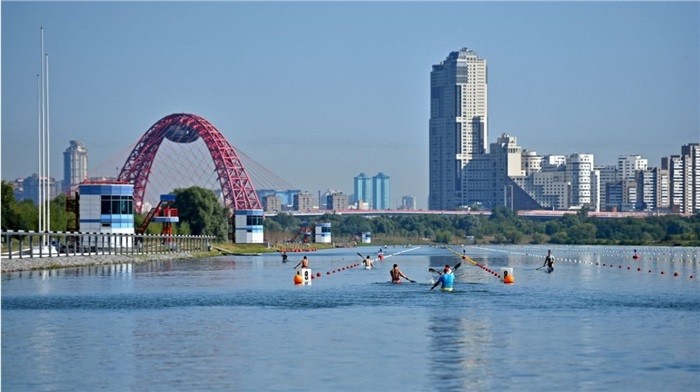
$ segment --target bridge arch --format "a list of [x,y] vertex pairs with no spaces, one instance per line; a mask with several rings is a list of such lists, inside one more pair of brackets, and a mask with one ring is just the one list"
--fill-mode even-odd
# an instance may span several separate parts
[[243,210],[262,209],[259,199],[250,178],[237,154],[231,145],[221,133],[208,121],[202,117],[193,114],[179,113],[164,117],[151,126],[135,145],[120,172],[117,180],[130,182],[134,184],[134,204],[136,212],[142,213],[143,201],[154,160],[161,144],[166,139],[176,143],[191,143],[201,138],[206,145],[216,169],[218,180],[220,184],[225,205],[232,215],[235,210]]

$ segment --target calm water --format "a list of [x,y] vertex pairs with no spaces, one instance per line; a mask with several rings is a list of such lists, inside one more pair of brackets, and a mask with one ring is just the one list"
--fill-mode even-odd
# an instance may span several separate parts
[[[578,390],[682,391],[700,390],[700,284],[697,277],[700,261],[700,248],[636,248],[643,257],[638,261],[632,260],[632,247],[550,247],[558,260],[552,275],[535,269],[542,265],[546,247],[466,247],[467,256],[495,271],[506,266],[513,267],[516,284],[507,285],[466,261],[456,272],[456,292],[428,291],[433,277],[426,269],[459,262],[459,257],[445,249],[423,247],[386,258],[373,270],[339,268],[362,261],[356,252],[376,252],[379,246],[309,253],[313,273],[323,273],[309,286],[293,286],[293,267],[302,256],[293,254],[285,265],[279,256],[224,257],[183,262],[166,262],[4,274],[2,278],[2,391],[29,391],[318,390],[420,391],[425,390]],[[416,283],[390,284],[388,271],[394,262]],[[388,247],[386,254],[407,250],[401,247]]]

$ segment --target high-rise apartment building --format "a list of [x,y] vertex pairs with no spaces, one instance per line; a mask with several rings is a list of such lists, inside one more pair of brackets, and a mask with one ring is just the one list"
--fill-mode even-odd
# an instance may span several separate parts
[[661,165],[663,170],[668,171],[669,183],[669,206],[672,212],[681,213],[695,213],[700,212],[700,143],[690,143],[681,147],[681,155],[672,155],[668,157],[663,157]]
[[274,194],[270,194],[261,199],[263,206],[264,212],[275,212],[282,211],[282,205],[281,198]]
[[310,193],[306,192],[301,192],[293,196],[293,209],[297,211],[304,212],[309,212],[313,210],[313,197]]
[[656,199],[655,178],[654,169],[648,169],[638,171],[636,176],[637,180],[637,204],[636,208],[639,210],[653,210],[656,205]]
[[401,198],[401,203],[399,207],[399,209],[404,210],[416,210],[417,207],[416,198],[415,196],[406,195]]
[[628,156],[619,156],[618,159],[617,170],[618,168],[618,180],[623,181],[633,179],[635,179],[637,175],[637,171],[642,170],[646,170],[648,165],[648,160],[643,158],[638,155],[630,155]]
[[669,177],[669,207],[672,212],[679,213],[685,212],[684,209],[683,197],[684,193],[684,174],[685,160],[680,155],[672,155],[667,157],[663,157],[661,161],[662,170],[668,171]]
[[39,176],[35,173],[30,176],[23,179],[22,184],[22,190],[21,195],[18,199],[22,200],[29,199],[35,204],[39,205],[39,194],[40,188],[45,189],[47,181],[50,194],[47,196],[48,200],[53,200],[58,195],[56,186],[55,185],[55,179],[51,177],[47,178],[45,177],[40,180]]
[[71,140],[70,145],[64,152],[64,179],[63,184],[65,192],[76,190],[78,185],[88,178],[88,152],[84,145],[80,142],[75,140]]
[[326,195],[326,208],[329,210],[342,211],[348,209],[348,196],[339,191],[329,191]]
[[618,183],[618,174],[616,165],[603,165],[599,166],[595,166],[594,170],[598,172],[599,176],[599,204],[601,210],[611,210],[618,207],[617,204],[613,205],[608,202],[608,193],[607,195],[608,186]]
[[700,143],[690,143],[681,147],[681,155],[685,157],[686,169],[685,167],[684,201],[686,212],[691,213],[696,213],[700,212]]
[[453,209],[476,202],[484,201],[493,188],[484,183],[489,180],[488,175],[478,176],[486,162],[474,162],[476,167],[466,168],[475,158],[487,153],[488,139],[487,71],[486,60],[481,58],[471,50],[464,48],[458,51],[453,52],[441,63],[433,66],[431,74],[429,135],[429,209],[434,210]]
[[567,157],[566,165],[567,177],[571,184],[571,198],[570,202],[572,207],[588,207],[597,210],[597,194],[598,184],[592,183],[592,178],[597,179],[597,175],[593,175],[594,165],[594,154],[575,153]]
[[382,172],[379,172],[376,176],[372,177],[372,208],[379,210],[385,210],[391,208],[390,201],[390,177]]
[[490,144],[490,153],[485,155],[490,157],[490,161],[483,170],[491,174],[491,178],[485,184],[491,187],[491,191],[489,197],[490,203],[489,207],[504,206],[515,209],[515,190],[509,180],[509,178],[518,177],[523,177],[524,173],[523,168],[522,149],[517,143],[517,138],[504,133],[495,142]]
[[372,193],[372,179],[364,173],[360,173],[358,176],[354,177],[354,198],[353,202],[358,204],[358,209],[363,202],[371,203]]
[[542,166],[543,157],[539,155],[534,151],[523,150],[521,154],[522,163],[521,168],[526,176],[534,172],[537,172],[541,170]]

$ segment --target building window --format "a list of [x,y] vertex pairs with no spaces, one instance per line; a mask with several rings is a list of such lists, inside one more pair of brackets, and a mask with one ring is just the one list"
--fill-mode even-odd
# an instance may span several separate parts
[[115,195],[101,195],[101,214],[106,215],[114,215],[118,214],[125,215],[133,215],[133,196]]

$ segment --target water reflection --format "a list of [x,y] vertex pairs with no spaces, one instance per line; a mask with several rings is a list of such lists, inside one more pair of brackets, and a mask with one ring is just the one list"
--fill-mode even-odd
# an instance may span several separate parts
[[488,355],[490,348],[495,344],[492,334],[491,328],[484,317],[474,317],[468,313],[461,315],[457,311],[449,309],[432,310],[429,318],[430,350],[430,359],[429,380],[434,389],[459,391],[468,390],[484,390],[490,388],[494,365]]

